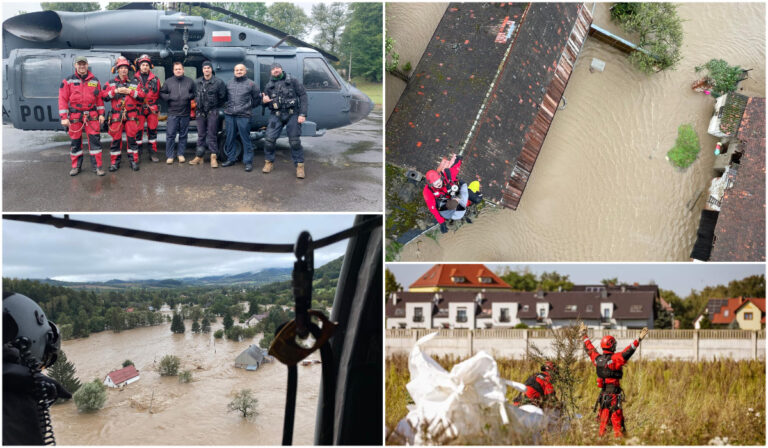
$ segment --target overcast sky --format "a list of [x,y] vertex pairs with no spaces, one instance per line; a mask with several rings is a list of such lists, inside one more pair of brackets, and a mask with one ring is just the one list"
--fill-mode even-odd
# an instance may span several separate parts
[[[766,267],[762,264],[729,264],[693,263],[675,264],[669,263],[647,264],[626,264],[622,263],[600,264],[574,264],[485,264],[491,271],[498,272],[508,265],[512,271],[528,267],[531,272],[538,274],[555,271],[561,274],[569,275],[569,280],[576,284],[599,284],[602,279],[617,277],[620,282],[647,284],[652,280],[661,288],[673,291],[682,298],[688,295],[692,289],[700,290],[706,286],[727,285],[731,280],[740,279],[753,275],[765,274]],[[434,265],[428,264],[387,264],[387,268],[396,276],[397,280],[405,289]]]
[[[2,275],[6,277],[27,278],[51,278],[67,281],[94,281],[196,277],[258,271],[271,267],[292,267],[294,259],[292,254],[253,253],[236,251],[198,248],[152,242],[73,229],[58,229],[52,226],[3,220],[2,227],[3,238]],[[72,219],[177,235],[245,242],[294,244],[301,230],[308,230],[315,241],[352,226],[354,222],[354,215],[346,214],[325,215],[215,214],[179,214],[157,215],[103,214],[96,215],[79,214],[70,215]],[[315,267],[320,266],[345,254],[348,239],[315,252]]]

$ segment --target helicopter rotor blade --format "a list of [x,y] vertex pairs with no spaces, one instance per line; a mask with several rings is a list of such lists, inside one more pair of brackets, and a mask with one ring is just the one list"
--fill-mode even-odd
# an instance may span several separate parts
[[336,62],[340,61],[336,56],[318,47],[308,43],[275,28],[247,17],[208,3],[202,2],[192,2],[186,4],[200,7],[224,14],[240,21],[267,32],[275,36],[305,47],[311,48],[317,51],[330,60]]

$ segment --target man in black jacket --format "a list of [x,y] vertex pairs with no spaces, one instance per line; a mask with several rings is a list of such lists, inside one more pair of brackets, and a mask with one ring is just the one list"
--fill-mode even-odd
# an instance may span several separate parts
[[203,163],[206,146],[211,151],[211,168],[217,168],[217,140],[219,108],[225,104],[227,93],[226,86],[223,81],[216,77],[211,61],[205,61],[202,65],[203,76],[196,80],[196,120],[198,137],[195,158],[189,164],[194,165]]
[[[184,163],[185,159],[183,155],[187,142],[187,135],[190,118],[191,102],[195,97],[195,83],[191,78],[184,76],[184,68],[182,63],[178,61],[173,64],[174,76],[166,80],[160,91],[160,97],[167,103],[168,111],[166,138],[166,164],[173,164],[174,155],[178,152],[178,159],[180,163]],[[178,151],[176,149],[176,139],[177,133],[179,138],[178,143]]]
[[300,140],[301,130],[301,124],[306,120],[308,104],[306,90],[300,81],[283,72],[282,67],[279,63],[273,63],[271,69],[271,79],[265,87],[263,102],[268,105],[271,115],[268,125],[264,148],[265,152],[265,165],[262,172],[267,173],[272,172],[275,156],[275,144],[284,126],[288,135],[292,158],[296,168],[296,178],[305,178],[303,151]]
[[221,167],[229,167],[236,163],[237,155],[235,147],[235,137],[239,136],[243,149],[243,161],[245,165],[245,171],[250,172],[252,168],[253,156],[253,148],[250,140],[251,118],[253,108],[261,103],[261,95],[258,85],[246,76],[247,70],[245,65],[241,63],[234,66],[234,78],[227,83],[227,100],[225,110],[225,118],[226,138],[225,151],[228,159]]

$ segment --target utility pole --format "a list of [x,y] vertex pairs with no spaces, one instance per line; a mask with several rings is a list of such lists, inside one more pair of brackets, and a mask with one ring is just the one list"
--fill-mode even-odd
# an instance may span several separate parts
[[352,58],[352,52],[350,52],[349,64],[348,77],[348,82],[351,82],[351,76]]

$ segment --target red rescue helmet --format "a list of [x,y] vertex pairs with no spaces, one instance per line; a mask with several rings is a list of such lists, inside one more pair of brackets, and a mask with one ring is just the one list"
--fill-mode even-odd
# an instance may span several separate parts
[[431,185],[436,181],[440,179],[440,176],[437,171],[433,170],[429,170],[425,175],[427,182]]
[[114,66],[112,69],[112,73],[115,73],[119,67],[124,66],[129,67],[127,68],[132,69],[133,67],[130,63],[126,57],[120,56],[116,61]]
[[137,58],[134,63],[136,67],[140,68],[141,64],[145,62],[149,64],[150,69],[154,68],[154,66],[149,55],[145,54],[143,54]]
[[546,372],[556,373],[558,369],[554,363],[554,362],[550,361],[546,361],[541,367],[541,371]]
[[601,344],[600,342],[601,348],[605,351],[614,352],[615,350],[616,345],[616,341],[614,337],[610,335],[605,335],[601,340]]

